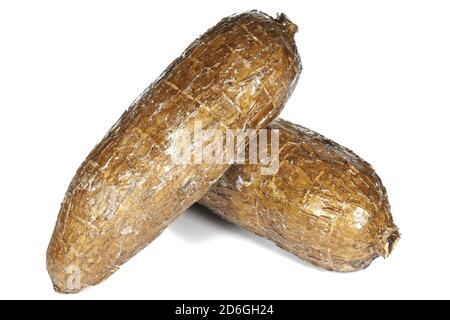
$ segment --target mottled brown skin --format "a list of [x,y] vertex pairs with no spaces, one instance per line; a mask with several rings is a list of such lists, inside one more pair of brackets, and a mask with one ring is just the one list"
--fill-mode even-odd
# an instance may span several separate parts
[[192,133],[194,121],[202,121],[203,129],[250,128],[264,127],[277,116],[295,86],[301,67],[294,40],[295,26],[282,14],[276,20],[256,10],[224,19],[191,44],[185,52],[169,66],[162,76],[137,99],[89,155],[77,172],[70,185],[63,201],[53,235],[47,251],[47,269],[57,292],[74,293],[103,281],[154,239],[182,212],[203,196],[209,188],[227,169],[228,165],[204,164],[178,165],[173,163],[170,150],[174,148],[173,136],[186,127]]
[[364,269],[378,256],[388,257],[399,236],[398,230],[393,221],[385,189],[372,167],[351,151],[314,132],[281,119],[277,119],[267,128],[280,130],[280,164],[278,172],[274,175],[260,175],[260,165],[250,164],[232,166],[218,181],[199,202],[222,217],[274,242],[280,247],[313,264],[329,270],[346,272]]

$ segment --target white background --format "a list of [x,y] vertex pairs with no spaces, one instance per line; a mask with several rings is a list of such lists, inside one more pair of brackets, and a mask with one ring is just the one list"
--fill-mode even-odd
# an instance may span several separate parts
[[[195,299],[200,298],[246,299],[273,298],[449,298],[449,237],[450,229],[449,188],[450,26],[450,9],[447,1],[285,1],[275,0],[165,1],[5,1],[0,4],[0,126],[1,145],[0,218],[0,298],[88,299],[101,298]],[[88,153],[130,104],[191,41],[226,15],[255,8],[274,14],[283,11],[299,26],[297,40],[304,67],[298,87],[282,114],[284,118],[311,128],[352,149],[375,167],[388,191],[395,220],[403,236],[392,256],[386,260],[377,259],[366,271],[350,274],[338,274],[315,269],[277,248],[269,242],[222,221],[201,209],[190,209],[157,239],[105,282],[77,295],[67,296],[54,293],[45,268],[45,252],[64,193],[77,168]]]

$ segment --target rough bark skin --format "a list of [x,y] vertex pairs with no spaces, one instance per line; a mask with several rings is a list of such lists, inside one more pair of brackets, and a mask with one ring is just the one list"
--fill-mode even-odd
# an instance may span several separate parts
[[282,15],[275,19],[261,12],[251,11],[224,19],[191,44],[188,48],[130,107],[89,155],[77,172],[66,193],[47,252],[47,268],[56,291],[66,293],[74,293],[104,280],[155,238],[183,211],[202,197],[209,188],[227,169],[229,165],[203,164],[176,165],[170,155],[176,147],[175,138],[180,130],[187,129],[192,133],[195,121],[201,120],[203,129],[258,128],[265,126],[277,116],[295,86],[301,67],[294,40],[297,27]]
[[274,242],[280,247],[313,264],[329,270],[345,272],[354,271],[366,268],[378,256],[387,257],[400,236],[391,216],[389,204],[385,189],[372,167],[351,151],[312,131],[277,118],[267,129],[279,129],[280,139],[280,166],[276,175],[260,175],[261,166],[249,164],[232,166],[218,181],[199,202],[222,217]]

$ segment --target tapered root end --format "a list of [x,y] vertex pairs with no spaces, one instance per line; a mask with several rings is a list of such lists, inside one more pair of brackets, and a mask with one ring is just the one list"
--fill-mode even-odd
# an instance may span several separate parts
[[47,256],[47,270],[49,275],[52,282],[53,288],[57,293],[64,294],[74,294],[79,292],[85,287],[81,281],[82,280],[80,268],[74,264],[66,264],[63,262],[57,261],[50,256]]
[[389,228],[384,232],[380,241],[377,245],[375,249],[376,253],[380,256],[384,258],[388,258],[398,243],[400,239],[400,234],[397,228],[395,226],[391,228]]
[[280,24],[283,30],[291,36],[293,37],[298,30],[298,26],[294,23],[283,13],[279,13],[277,16],[276,20],[278,24]]
[[74,294],[79,292],[81,290],[73,291],[72,291],[60,288],[58,285],[54,284],[53,283],[53,288],[56,293],[61,294]]
[[54,291],[60,294],[75,294],[84,289],[76,278],[72,279],[70,274],[66,279],[66,273],[59,274],[61,275],[50,274],[50,278],[51,278]]

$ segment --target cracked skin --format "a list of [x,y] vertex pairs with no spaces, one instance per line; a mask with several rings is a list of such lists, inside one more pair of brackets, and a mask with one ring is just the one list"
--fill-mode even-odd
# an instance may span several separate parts
[[[205,129],[263,128],[276,118],[293,90],[301,70],[301,64],[294,39],[297,27],[283,15],[273,18],[256,10],[225,18],[190,45],[184,53],[170,65],[162,75],[142,93],[88,156],[76,173],[64,197],[47,253],[47,269],[56,291],[63,293],[74,293],[105,280],[123,264],[151,242],[180,214],[204,195],[208,189],[227,169],[229,165],[174,165],[169,152],[173,146],[170,137],[175,136],[178,130],[192,130],[195,121],[201,120]],[[74,282],[71,270],[77,270],[78,279]]]
[[400,235],[392,217],[386,191],[379,177],[370,165],[351,151],[324,137],[310,130],[278,118],[267,128],[279,130],[280,138],[279,169],[275,175],[260,175],[261,165],[254,164],[233,165],[206,194],[199,202],[226,220],[235,223],[256,234],[271,240],[284,249],[304,260],[328,270],[344,272],[356,271],[366,268],[377,256],[387,257],[399,239]]

